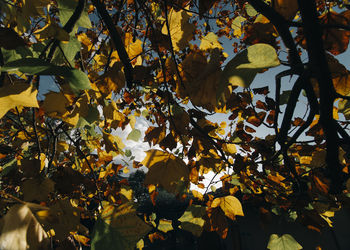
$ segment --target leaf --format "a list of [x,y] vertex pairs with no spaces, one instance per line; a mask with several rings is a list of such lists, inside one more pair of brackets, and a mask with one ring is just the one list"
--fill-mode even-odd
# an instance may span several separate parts
[[52,63],[56,65],[67,65],[68,63],[71,65],[75,65],[74,59],[77,54],[80,50],[81,49],[81,45],[79,41],[75,36],[71,36],[68,42],[60,42],[59,47],[60,45],[60,49],[55,50],[55,52],[53,56]]
[[17,107],[15,106],[34,107],[39,107],[38,104],[37,98],[38,90],[33,87],[35,86],[23,83],[18,83],[20,84],[16,84],[7,86],[0,88],[0,118],[1,118],[11,109]]
[[156,150],[149,150],[145,152],[147,154],[145,158],[141,163],[149,169],[146,175],[144,183],[146,185],[152,184],[161,186],[169,192],[174,193],[179,193],[183,191],[183,189],[187,188],[189,184],[189,174],[190,172],[184,161],[170,153],[164,151]]
[[245,6],[246,14],[247,12],[248,16],[253,17],[257,15],[258,13],[254,8],[252,5],[248,4],[246,4]]
[[53,228],[55,234],[55,238],[59,240],[65,239],[71,233],[69,232],[74,232],[81,228],[80,221],[80,213],[78,208],[73,207],[69,199],[65,198],[66,199],[59,200],[49,207],[49,210],[43,210],[36,212],[36,216],[40,222],[44,225],[44,228],[48,231]]
[[169,231],[173,230],[172,221],[167,220],[163,219],[160,219],[159,222],[157,229],[160,231],[165,232],[163,233],[167,233]]
[[121,148],[122,150],[125,146],[122,141],[121,138],[115,135],[110,134],[103,131],[103,138],[107,153],[111,151],[116,152],[121,152]]
[[206,36],[201,39],[201,43],[199,48],[202,50],[209,50],[217,48],[218,49],[223,50],[223,49],[222,45],[218,42],[218,36],[213,33],[214,32],[209,32]]
[[257,73],[264,69],[266,69],[280,65],[280,61],[274,48],[267,44],[256,44],[251,46],[239,53],[229,62],[228,62],[223,71],[220,78],[218,91],[217,92],[217,98],[221,97],[224,91],[229,83],[234,86],[249,87],[255,77]]
[[0,236],[0,249],[13,250],[40,249],[49,249],[50,241],[45,231],[39,223],[27,205],[17,204],[9,209],[5,216],[1,218],[0,224],[2,224]]
[[[332,29],[327,29],[323,31],[323,35],[322,37],[324,42],[324,46],[326,50],[327,50],[334,55],[337,55],[346,51],[347,50],[350,38],[350,32],[346,30],[331,28]],[[350,11],[348,10],[341,13],[337,13],[333,11],[328,12],[319,17],[321,25],[348,25],[350,15]]]
[[285,234],[279,237],[277,234],[272,234],[270,237],[267,248],[271,250],[296,250],[303,249],[303,248],[291,235],[287,234]]
[[215,109],[217,103],[216,99],[216,95],[218,84],[219,79],[221,74],[220,63],[221,58],[220,52],[217,48],[211,51],[209,63],[203,52],[199,51],[190,52],[182,62],[183,63],[179,66],[181,70],[180,73],[182,77],[182,83],[180,82],[177,83],[176,92],[181,98],[185,98],[188,96],[194,105],[203,107],[211,111]]
[[139,140],[141,136],[141,131],[138,129],[133,129],[129,134],[127,137],[128,140],[139,141]]
[[152,227],[143,222],[137,215],[136,210],[131,203],[127,203],[117,207],[112,205],[105,206],[103,210],[100,217],[95,224],[92,236],[91,245],[91,250],[108,249],[133,250],[137,242],[146,234],[150,231]]
[[235,17],[232,22],[231,27],[234,31],[234,36],[238,38],[241,37],[242,33],[242,22],[246,21],[246,18],[243,17],[239,15],[240,16]]
[[244,216],[243,209],[242,211],[242,206],[240,202],[236,197],[232,196],[226,196],[224,197],[218,198],[214,199],[214,200],[211,206],[215,208],[216,207],[220,206],[220,207],[227,217],[228,217],[233,220],[235,220],[235,216],[237,215],[240,216]]
[[7,50],[12,50],[17,48],[18,47],[25,46],[25,42],[23,38],[18,35],[15,31],[9,28],[6,28],[0,27],[0,47],[2,47],[6,49]]
[[24,198],[22,198],[26,201],[38,201],[42,202],[47,201],[49,197],[47,196],[52,192],[54,192],[54,187],[55,183],[50,179],[46,178],[42,180],[38,178],[34,178],[36,179],[28,179],[23,182],[21,186],[21,189],[23,193]]
[[99,77],[96,82],[96,85],[101,93],[106,97],[110,95],[112,95],[111,94],[113,90],[116,94],[117,93],[125,86],[125,77],[123,72],[121,71],[122,65],[119,61],[118,63],[114,63],[112,67],[106,72]]
[[[63,27],[68,21],[73,14],[75,10],[78,3],[78,1],[76,0],[58,0],[57,3],[58,4],[60,23],[61,21],[62,25]],[[91,28],[91,22],[88,16],[88,14],[86,10],[84,10],[81,15],[76,24],[72,32],[76,33],[77,29],[80,27],[87,28]]]
[[182,216],[178,219],[181,223],[180,228],[187,231],[191,232],[194,236],[198,237],[201,235],[205,221],[203,217],[206,213],[206,208],[202,206],[198,205],[190,205],[186,210]]
[[298,5],[298,1],[296,0],[274,0],[273,3],[274,9],[287,20],[293,20],[297,12],[299,7]]
[[231,143],[224,143],[222,146],[223,151],[231,155],[234,155],[237,151],[235,144]]
[[13,71],[17,70],[23,73],[34,75],[56,75],[64,77],[69,83],[73,91],[77,93],[81,90],[89,89],[91,88],[89,79],[87,75],[83,72],[79,70],[61,66],[56,66],[53,64],[49,63],[42,59],[36,58],[26,58],[20,59],[14,61],[8,62],[1,68],[1,71]]
[[[195,28],[194,24],[189,23],[189,19],[190,17],[189,13],[185,10],[182,10],[176,11],[173,9],[171,9],[168,14],[168,19],[170,34],[172,42],[173,50],[178,51],[182,50],[187,46],[193,35],[192,33],[194,32]],[[166,35],[168,35],[168,31],[166,23],[164,23],[163,27],[161,32]]]
[[[124,38],[124,43],[126,51],[130,58],[133,65],[138,64],[136,65],[140,65],[142,63],[142,59],[141,61],[138,61],[139,55],[141,55],[142,51],[142,41],[138,39],[137,38],[134,42],[134,37],[132,33],[125,33]],[[113,51],[111,57],[110,65],[114,65],[114,63],[120,61],[119,55],[117,51]]]
[[35,33],[34,33],[39,41],[42,41],[46,39],[52,39],[52,38],[56,39],[60,41],[69,41],[70,38],[68,33],[62,28],[49,16],[48,17],[48,21],[46,25],[40,29],[36,30]]
[[350,103],[349,101],[344,99],[345,100],[340,100],[338,106],[339,109],[337,110],[343,114],[346,119],[350,119]]

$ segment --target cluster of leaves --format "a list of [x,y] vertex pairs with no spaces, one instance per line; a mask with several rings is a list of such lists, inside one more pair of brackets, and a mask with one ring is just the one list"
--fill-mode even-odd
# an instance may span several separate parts
[[[203,230],[216,232],[224,239],[228,233],[228,220],[243,215],[241,202],[252,199],[260,205],[262,210],[291,214],[311,229],[319,231],[325,226],[331,226],[330,217],[348,201],[350,187],[346,188],[349,163],[350,138],[347,130],[350,106],[349,70],[334,57],[346,51],[350,37],[348,1],[246,0],[181,0],[171,1],[133,0],[32,0],[0,0],[0,125],[0,186],[2,219],[0,243],[2,248],[44,248],[50,243],[62,248],[74,244],[91,245],[92,249],[105,249],[112,245],[118,249],[142,248],[144,236],[151,241],[164,238],[164,233],[181,228],[199,236]],[[190,199],[188,207],[173,221],[141,215],[137,212],[138,203],[128,182],[120,176],[128,171],[128,164],[115,164],[115,156],[123,156],[132,162],[133,169],[144,166],[149,169],[143,182],[154,205],[160,188],[172,193],[179,199]],[[142,134],[134,125],[141,118],[149,123],[144,139],[151,147],[143,161],[137,162],[116,132],[132,128],[126,139],[140,141]],[[267,85],[250,89],[256,75],[282,64],[288,69],[278,73]],[[202,177],[210,171],[222,175],[220,192],[207,193],[214,180],[205,188]],[[272,236],[268,248],[275,249],[282,241],[300,247],[290,236]],[[205,189],[205,194],[189,190],[190,183]],[[295,112],[301,108],[298,99],[303,99],[305,112],[304,118]],[[289,87],[282,85],[282,77],[295,77]],[[222,112],[224,120],[219,124],[210,117]],[[39,97],[43,91],[50,91],[43,97]]]

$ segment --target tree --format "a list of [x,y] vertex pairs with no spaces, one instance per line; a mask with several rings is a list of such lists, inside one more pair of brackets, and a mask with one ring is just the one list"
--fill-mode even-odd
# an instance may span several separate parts
[[[1,248],[17,249],[46,247],[50,238],[55,247],[86,245],[94,249],[125,249],[142,248],[143,236],[150,240],[162,239],[167,231],[181,229],[198,236],[204,231],[216,231],[223,239],[227,235],[228,221],[243,215],[241,201],[254,200],[264,211],[277,210],[298,215],[298,220],[315,231],[331,223],[330,216],[348,202],[350,192],[348,177],[350,138],[348,133],[349,105],[349,71],[339,60],[338,54],[346,53],[350,37],[348,1],[280,0],[267,1],[259,0],[178,0],[174,1],[118,0],[32,0],[0,0],[0,67],[0,140],[2,231],[0,242]],[[137,211],[138,203],[128,182],[120,173],[128,173],[128,161],[136,168],[143,166],[148,168],[143,184],[149,192],[151,201],[155,203],[160,188],[181,199],[191,200],[175,226],[171,221],[142,216]],[[137,161],[119,135],[131,128],[126,140],[141,141],[142,134],[135,124],[142,119],[150,124],[143,139],[151,146],[142,162]],[[220,192],[202,194],[189,190],[190,183],[203,187],[203,175],[209,171],[222,175]],[[275,68],[276,75],[265,86],[253,81],[258,74],[272,74],[268,68]],[[224,118],[220,123],[210,117],[221,112]],[[126,162],[119,165],[112,159],[120,155]],[[282,239],[274,237],[269,247]],[[289,244],[297,245],[288,235]]]

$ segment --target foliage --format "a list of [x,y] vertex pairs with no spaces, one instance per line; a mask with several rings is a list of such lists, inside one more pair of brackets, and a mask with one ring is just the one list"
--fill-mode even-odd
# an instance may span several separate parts
[[[251,199],[264,211],[280,211],[291,214],[312,230],[320,231],[323,226],[332,226],[331,216],[349,200],[349,169],[350,137],[348,133],[350,92],[349,71],[337,56],[347,51],[350,35],[348,1],[246,0],[178,0],[174,1],[130,0],[124,1],[72,0],[0,0],[0,189],[1,201],[0,246],[13,245],[16,249],[37,248],[46,244],[48,239],[57,247],[66,248],[83,245],[98,249],[114,246],[120,249],[142,248],[145,242],[160,240],[173,231],[186,230],[199,237],[203,231],[217,232],[223,239],[227,236],[229,221],[245,215],[241,203]],[[170,217],[157,208],[157,195],[169,192],[180,201]],[[271,235],[269,249],[300,248],[299,244],[289,235]],[[143,160],[136,157],[128,145],[143,140],[151,146]],[[145,178],[133,178],[140,184],[128,183],[124,175],[142,166],[148,168]],[[217,181],[213,179],[204,187],[204,175],[211,171],[221,179]],[[149,213],[138,208],[143,201],[154,207],[155,213]],[[258,82],[256,75],[275,75],[267,82]],[[144,135],[138,124],[147,121],[147,129]],[[222,184],[222,188],[207,193],[213,184]],[[189,189],[191,184],[203,189],[203,193]],[[125,139],[122,135],[130,130]]]

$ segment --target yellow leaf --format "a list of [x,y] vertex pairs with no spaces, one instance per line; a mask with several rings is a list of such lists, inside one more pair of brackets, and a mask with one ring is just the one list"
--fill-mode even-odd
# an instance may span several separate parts
[[[190,16],[188,12],[184,10],[182,10],[176,11],[172,8],[168,14],[168,19],[170,34],[172,42],[173,49],[176,51],[179,51],[185,48],[190,40],[191,40],[195,28],[194,24],[190,23],[189,24],[189,20]],[[168,26],[164,23],[163,27],[161,32],[165,35],[169,34],[167,27]]]
[[130,188],[126,186],[124,186],[120,189],[119,193],[121,194],[130,201],[132,201],[133,197],[133,190]]
[[235,219],[235,216],[244,216],[243,209],[242,211],[242,206],[240,202],[236,197],[232,196],[226,196],[224,197],[218,198],[214,199],[214,200],[211,206],[215,208],[216,207],[220,206],[220,207],[227,217],[228,217],[233,220]]
[[17,107],[15,106],[34,107],[38,107],[37,96],[38,90],[34,88],[34,86],[27,84],[23,83],[19,83],[19,84],[12,85],[0,88],[0,118],[1,118],[11,109]]
[[159,222],[157,229],[165,233],[167,233],[169,231],[173,230],[172,223],[172,221],[163,219],[160,219]]
[[2,227],[0,231],[0,249],[15,250],[38,249],[50,249],[49,244],[50,242],[48,236],[29,208],[29,207],[25,205],[18,204],[11,207],[5,216],[1,218],[0,224],[2,224]]
[[209,32],[206,36],[201,39],[200,49],[205,51],[206,50],[214,49],[217,48],[221,50],[223,49],[222,45],[218,42],[218,37],[213,32]]
[[235,144],[231,143],[226,143],[222,144],[222,147],[223,151],[227,153],[232,155],[236,153],[237,151],[236,146],[235,148]]
[[[138,39],[135,40],[135,42],[133,42],[133,34],[131,33],[126,33],[124,39],[124,43],[126,51],[133,65],[137,65],[136,64],[140,65],[138,62],[138,58],[137,58],[142,52],[142,41]],[[110,65],[111,64],[112,66],[115,62],[119,62],[120,60],[119,56],[117,51],[113,51],[111,57]]]
[[239,15],[240,16],[235,17],[232,22],[231,27],[234,31],[233,35],[238,38],[242,35],[242,22],[246,21],[246,18],[243,17]]
[[189,176],[190,172],[184,161],[170,153],[164,151],[156,150],[150,150],[145,153],[147,154],[145,158],[141,163],[149,169],[144,182],[146,186],[147,185],[152,184],[161,186],[169,192],[175,193],[179,193],[183,191],[189,186]]
[[136,248],[140,250],[142,250],[144,247],[144,242],[142,238],[141,240],[139,240],[136,244]]
[[106,151],[108,154],[111,150],[112,151],[119,153],[121,149],[123,149],[125,146],[122,141],[121,138],[115,135],[112,135],[108,133],[104,132],[103,133],[103,138],[105,146]]
[[130,172],[129,168],[125,167],[124,166],[123,173],[126,174]]
[[74,239],[81,243],[85,246],[89,246],[88,242],[91,240],[85,236],[81,235],[74,233],[76,234],[73,234]]
[[204,199],[203,194],[195,190],[191,190],[193,196],[198,199],[201,200],[203,200]]

